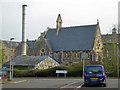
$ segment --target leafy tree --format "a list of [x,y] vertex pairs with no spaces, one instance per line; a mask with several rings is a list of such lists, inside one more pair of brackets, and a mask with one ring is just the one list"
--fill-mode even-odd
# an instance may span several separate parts
[[4,63],[4,59],[5,53],[4,49],[2,49],[2,46],[0,41],[0,67],[1,69],[1,65]]
[[117,73],[117,45],[115,41],[116,41],[117,37],[116,35],[110,36],[107,34],[105,40],[104,38],[105,45],[103,47],[103,54],[104,52],[103,57],[103,62],[105,70],[109,72],[110,73],[114,73],[115,76]]
[[5,51],[4,49],[0,50],[2,51],[2,65],[4,63]]

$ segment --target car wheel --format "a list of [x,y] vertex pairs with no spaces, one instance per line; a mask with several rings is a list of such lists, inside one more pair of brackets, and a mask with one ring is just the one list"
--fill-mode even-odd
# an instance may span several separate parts
[[87,85],[85,82],[83,86],[86,87]]
[[106,83],[101,86],[106,87]]
[[88,83],[84,83],[84,86],[87,87],[90,85]]

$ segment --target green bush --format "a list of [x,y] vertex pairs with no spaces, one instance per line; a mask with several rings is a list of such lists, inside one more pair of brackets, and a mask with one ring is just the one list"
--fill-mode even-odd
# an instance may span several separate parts
[[117,65],[116,67],[103,65],[105,70],[106,73],[107,71],[106,76],[109,77],[117,77]]

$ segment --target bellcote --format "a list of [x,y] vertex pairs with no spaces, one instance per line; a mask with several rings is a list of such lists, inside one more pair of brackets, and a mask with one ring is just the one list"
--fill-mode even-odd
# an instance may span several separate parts
[[60,34],[59,33],[59,31],[62,26],[62,19],[60,14],[59,14],[57,19],[56,22],[56,28],[57,30],[56,35]]
[[99,25],[99,19],[97,19],[97,25]]
[[57,19],[56,22],[57,23],[56,28],[57,28],[60,27],[58,28],[62,27],[62,19],[60,14],[59,14]]

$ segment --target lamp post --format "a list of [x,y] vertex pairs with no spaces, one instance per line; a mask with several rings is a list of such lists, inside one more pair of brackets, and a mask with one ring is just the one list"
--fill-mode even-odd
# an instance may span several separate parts
[[84,69],[85,59],[83,57],[83,82],[84,80]]
[[84,63],[85,65],[85,60],[87,57],[84,51],[81,56],[83,61],[83,82],[84,80],[84,70],[85,72],[84,65],[85,67]]
[[117,43],[117,74],[119,80],[119,43]]
[[10,38],[10,80],[12,80],[11,75],[11,66],[12,54],[12,40],[15,38]]

